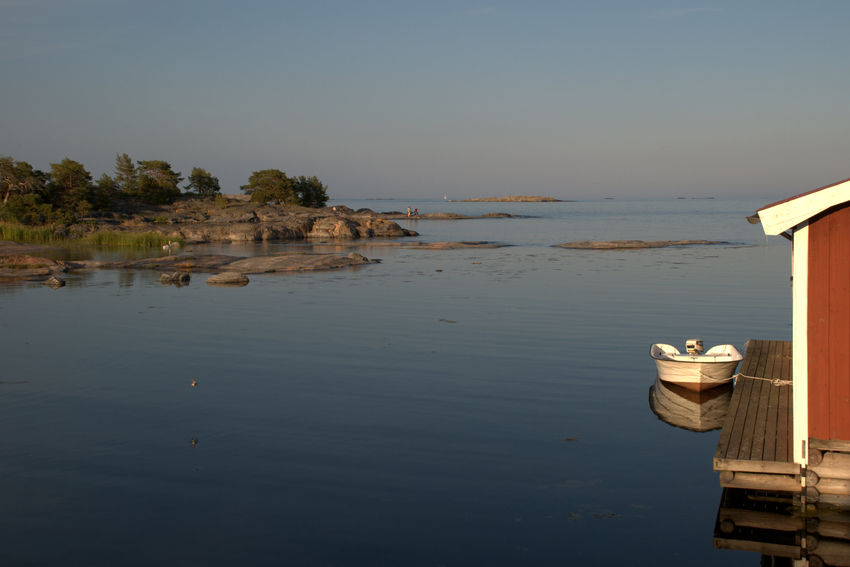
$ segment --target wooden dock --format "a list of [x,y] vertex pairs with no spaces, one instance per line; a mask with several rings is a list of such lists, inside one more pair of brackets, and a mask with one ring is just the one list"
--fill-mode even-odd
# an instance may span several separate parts
[[746,351],[714,457],[714,471],[720,471],[720,482],[722,487],[762,490],[777,490],[789,492],[800,492],[800,465],[793,462],[792,452],[793,423],[791,342],[750,340],[747,344]]

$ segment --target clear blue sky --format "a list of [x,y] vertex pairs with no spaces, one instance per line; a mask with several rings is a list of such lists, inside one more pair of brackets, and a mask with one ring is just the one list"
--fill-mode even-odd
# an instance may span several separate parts
[[278,168],[290,175],[316,175],[328,186],[331,197],[455,198],[531,194],[568,198],[700,196],[784,197],[850,177],[850,2],[843,0],[745,2],[567,1],[432,1],[0,0],[0,152],[44,170],[67,157],[83,163],[95,177],[113,172],[116,153],[127,153],[135,160],[164,159],[185,176],[197,165],[220,177],[223,192],[236,193],[255,169]]

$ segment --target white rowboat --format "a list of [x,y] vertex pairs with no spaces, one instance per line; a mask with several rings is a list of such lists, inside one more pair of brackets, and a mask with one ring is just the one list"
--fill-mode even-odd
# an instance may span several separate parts
[[652,345],[650,349],[650,355],[655,360],[659,378],[666,382],[672,383],[697,392],[718,386],[730,382],[738,364],[744,357],[733,345],[723,345],[715,346],[702,354],[702,342],[698,340],[688,341],[690,352],[682,354],[674,347],[668,344],[657,343]]

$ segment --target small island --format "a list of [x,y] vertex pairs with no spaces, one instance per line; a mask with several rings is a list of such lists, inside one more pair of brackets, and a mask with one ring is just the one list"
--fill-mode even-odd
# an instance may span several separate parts
[[571,201],[561,200],[550,197],[538,196],[509,196],[507,197],[475,198],[462,200],[459,202],[573,202]]
[[580,241],[554,245],[556,247],[571,249],[604,250],[618,250],[637,249],[658,248],[678,246],[711,245],[726,244],[729,242],[719,241],[693,240],[665,241],[618,240],[616,241]]

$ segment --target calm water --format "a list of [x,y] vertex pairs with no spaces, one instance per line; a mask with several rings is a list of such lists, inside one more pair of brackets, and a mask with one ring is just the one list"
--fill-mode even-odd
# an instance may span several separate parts
[[[530,218],[457,221],[404,221],[427,241],[484,240],[513,244],[501,249],[440,251],[322,246],[318,250],[346,253],[355,250],[384,262],[344,272],[253,276],[245,289],[206,287],[202,273],[183,289],[159,285],[159,272],[100,271],[69,275],[59,291],[31,283],[0,286],[0,333],[4,351],[0,391],[0,565],[554,565],[759,565],[758,554],[713,550],[712,535],[721,489],[711,461],[719,432],[696,433],[662,423],[649,408],[648,393],[656,376],[648,345],[702,337],[706,345],[791,338],[790,246],[743,219],[768,201],[722,200],[608,201],[552,204],[338,201],[330,203],[386,211],[418,207],[421,212],[509,212]],[[590,253],[550,247],[571,240],[650,239],[704,239],[730,241],[726,246]],[[208,245],[194,250],[247,255],[285,250],[284,245]]]

